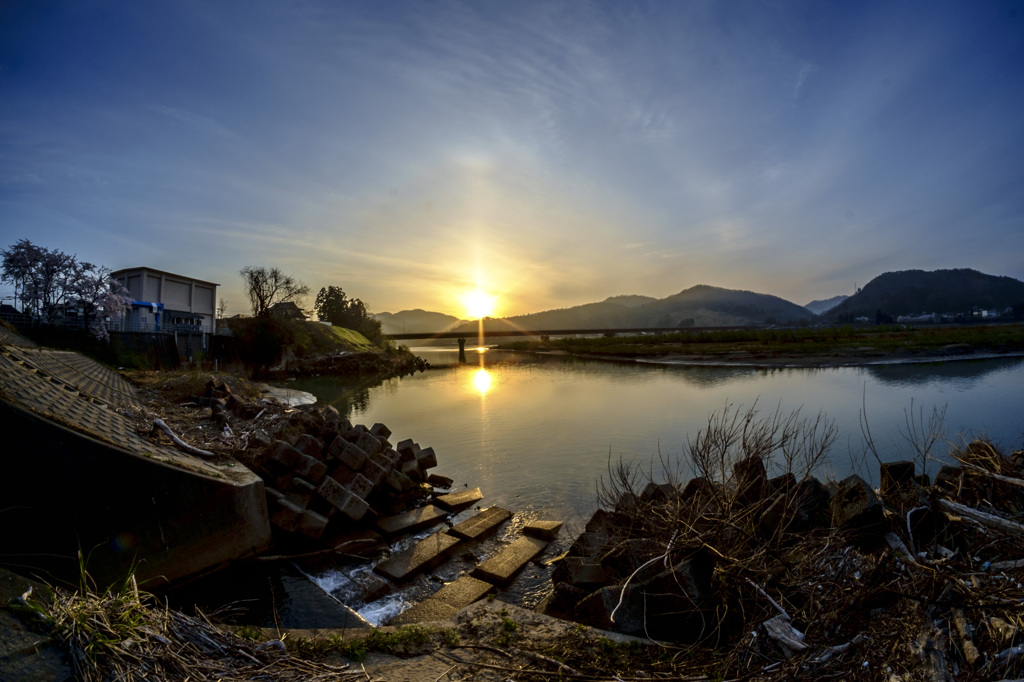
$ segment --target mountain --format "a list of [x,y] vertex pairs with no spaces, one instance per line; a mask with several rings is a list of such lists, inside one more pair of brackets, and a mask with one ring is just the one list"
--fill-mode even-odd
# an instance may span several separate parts
[[607,298],[605,301],[606,303],[610,302],[629,307],[633,307],[656,301],[656,298],[642,295],[619,295]]
[[[489,319],[484,322],[488,331],[499,331],[505,329],[580,329],[615,328],[733,326],[796,323],[808,321],[814,317],[810,310],[774,296],[746,291],[731,290],[705,285],[698,285],[663,299],[637,296],[615,296],[599,302],[500,319]],[[465,323],[459,327],[470,333],[476,329],[476,323]]]
[[427,311],[419,309],[401,311],[397,313],[384,312],[371,315],[382,323],[382,333],[387,334],[410,333],[426,333],[444,331],[459,324],[461,320],[453,316],[437,312]]
[[822,300],[815,300],[803,306],[816,315],[821,315],[830,310],[844,301],[849,297],[845,295],[839,295],[828,299]]
[[692,326],[722,326],[799,323],[811,320],[814,316],[809,310],[776,296],[740,290],[734,290],[706,285],[697,285],[669,297],[644,306],[645,316],[651,326],[683,326],[689,319],[693,319]]
[[827,318],[846,322],[863,316],[875,321],[879,313],[892,318],[923,313],[967,314],[974,309],[997,310],[1001,312],[1010,307],[1024,303],[1024,282],[1009,277],[989,275],[970,269],[950,269],[933,271],[911,270],[884,273],[867,283],[859,292],[828,311]]

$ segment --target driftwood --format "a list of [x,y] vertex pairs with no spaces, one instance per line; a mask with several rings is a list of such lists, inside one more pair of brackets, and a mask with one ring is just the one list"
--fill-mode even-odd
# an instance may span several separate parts
[[988,513],[982,512],[967,506],[944,499],[940,499],[938,503],[941,508],[949,513],[969,519],[975,522],[1011,535],[1024,536],[1024,525],[1019,524]]
[[1010,477],[992,472],[986,470],[973,464],[961,460],[960,462],[963,467],[971,471],[1008,484],[1017,486],[1024,487],[1024,480],[1017,478]]
[[952,623],[958,639],[961,651],[965,659],[970,666],[974,666],[980,654],[972,639],[970,629],[968,625],[962,609],[958,608],[952,608]]
[[1019,559],[1015,560],[1009,560],[990,563],[990,570],[999,571],[1018,568],[1024,568],[1024,559]]
[[216,457],[214,453],[209,451],[200,449],[190,445],[181,440],[162,419],[156,419],[153,423],[153,428],[150,434],[151,436],[159,430],[163,431],[179,449],[189,454],[205,458],[211,458]]

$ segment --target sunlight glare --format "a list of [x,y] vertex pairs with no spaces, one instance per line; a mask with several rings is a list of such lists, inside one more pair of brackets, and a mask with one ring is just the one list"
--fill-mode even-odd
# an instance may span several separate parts
[[491,377],[486,369],[481,368],[473,375],[473,383],[477,391],[483,396],[489,389],[491,385]]
[[461,298],[470,319],[480,319],[494,315],[497,297],[478,289],[467,293]]

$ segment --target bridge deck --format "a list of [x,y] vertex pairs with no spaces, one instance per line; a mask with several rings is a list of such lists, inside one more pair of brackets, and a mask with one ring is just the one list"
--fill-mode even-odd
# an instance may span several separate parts
[[[756,328],[749,326],[737,326],[735,327],[685,327],[631,328],[569,329],[531,330],[520,329],[512,330],[483,330],[482,337],[553,336],[616,334],[631,334],[652,333],[656,334],[684,332],[719,331]],[[444,332],[428,332],[383,334],[385,338],[401,340],[476,338],[480,337],[481,333],[477,331],[446,331]]]

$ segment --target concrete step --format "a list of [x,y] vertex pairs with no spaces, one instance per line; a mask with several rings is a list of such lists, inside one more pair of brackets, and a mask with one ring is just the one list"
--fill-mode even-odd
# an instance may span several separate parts
[[522,534],[550,542],[555,540],[563,524],[561,521],[552,521],[538,520],[527,523],[523,529]]
[[421,602],[415,604],[388,622],[387,625],[398,626],[419,623],[450,620],[459,610],[441,601],[429,598]]
[[432,568],[445,560],[462,540],[446,533],[435,533],[422,540],[400,553],[377,565],[373,570],[397,582],[404,582],[418,573]]
[[421,508],[412,510],[396,515],[378,519],[375,524],[376,528],[386,537],[392,537],[403,534],[414,533],[440,523],[451,513],[431,504]]
[[439,496],[434,501],[435,504],[451,511],[456,511],[464,508],[480,500],[484,497],[479,487],[476,488]]
[[475,569],[472,575],[482,580],[499,585],[509,583],[516,573],[520,570],[532,559],[543,551],[549,542],[536,538],[523,536],[506,546]]
[[443,587],[425,600],[413,606],[392,620],[389,624],[396,625],[448,619],[458,610],[473,603],[495,590],[493,585],[467,575],[459,578]]
[[448,533],[467,540],[477,540],[494,531],[502,523],[511,517],[511,511],[493,506],[452,527]]

